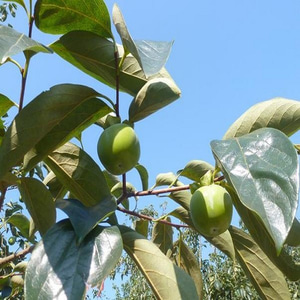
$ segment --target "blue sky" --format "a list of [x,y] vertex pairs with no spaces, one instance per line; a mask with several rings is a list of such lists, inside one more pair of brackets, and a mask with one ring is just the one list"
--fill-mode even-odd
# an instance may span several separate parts
[[[209,144],[212,139],[221,139],[228,128],[240,115],[254,104],[276,97],[283,97],[296,100],[300,100],[300,1],[265,0],[237,1],[196,1],[178,2],[167,0],[157,0],[147,1],[133,0],[129,1],[121,0],[117,2],[125,18],[129,31],[134,39],[141,39],[167,41],[174,40],[173,48],[166,67],[182,91],[182,95],[179,100],[148,118],[137,123],[135,129],[140,139],[142,152],[140,162],[148,168],[150,179],[150,186],[154,183],[157,173],[174,172],[184,167],[187,162],[193,159],[199,159],[214,163]],[[82,73],[55,55],[40,54],[33,58],[29,71],[28,82],[25,99],[27,103],[44,90],[59,83],[77,83],[87,85],[112,98],[114,97],[114,91]],[[0,67],[0,92],[18,103],[20,80],[19,72],[11,63]],[[96,144],[101,131],[99,127],[92,127],[83,134],[83,141],[87,152],[99,163],[96,151]],[[20,7],[16,19],[9,18],[9,22],[19,31],[27,32],[27,21]],[[33,33],[33,38],[45,44],[52,42],[59,37],[42,34],[36,28]],[[127,119],[127,109],[132,97],[121,94],[121,114],[123,119]],[[154,203],[162,203],[159,198],[145,197],[139,200],[139,208]],[[137,174],[133,171],[128,174],[128,180],[133,182],[140,190]],[[105,1],[111,13],[114,1]],[[300,134],[296,134],[292,139],[295,143],[299,143]],[[15,58],[22,60],[21,55]]]

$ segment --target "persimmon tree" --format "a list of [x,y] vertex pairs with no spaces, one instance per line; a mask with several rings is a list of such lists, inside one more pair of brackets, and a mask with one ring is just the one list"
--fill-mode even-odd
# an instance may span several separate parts
[[[110,173],[84,150],[79,141],[82,132],[90,126],[100,126],[104,130],[116,123],[125,123],[134,128],[147,117],[170,104],[180,97],[180,90],[164,66],[171,50],[172,42],[134,40],[131,36],[119,7],[114,4],[111,14],[103,1],[47,0],[29,1],[28,8],[23,0],[13,1],[27,11],[29,27],[27,35],[7,26],[0,26],[0,64],[13,63],[21,74],[20,100],[17,104],[6,95],[0,93],[0,197],[2,210],[8,189],[17,189],[26,207],[26,214],[17,202],[9,203],[9,212],[2,220],[2,228],[12,228],[12,235],[22,241],[22,250],[12,254],[2,250],[0,262],[2,268],[1,287],[9,297],[24,293],[25,299],[83,299],[88,287],[99,287],[117,264],[124,249],[145,277],[157,299],[201,299],[203,295],[201,271],[194,254],[180,237],[173,241],[173,231],[185,228],[196,230],[190,216],[190,200],[194,192],[203,185],[215,184],[224,187],[230,195],[235,209],[245,225],[249,234],[233,225],[220,235],[204,238],[233,260],[237,260],[262,299],[289,299],[290,295],[285,276],[290,280],[300,280],[300,267],[287,250],[287,246],[295,247],[300,245],[299,222],[296,217],[299,187],[298,145],[294,145],[288,138],[300,129],[300,103],[294,100],[278,98],[262,102],[250,108],[229,127],[222,140],[213,140],[210,145],[215,161],[214,166],[202,160],[190,160],[176,173],[161,173],[154,179],[149,179],[147,167],[139,163],[134,167],[140,175],[142,190],[138,191],[127,181],[126,173],[116,176]],[[41,53],[55,53],[78,69],[115,90],[114,100],[89,86],[66,83],[50,87],[31,100],[24,101],[30,62]],[[154,195],[166,195],[179,206],[158,219],[130,208],[129,204],[137,197],[148,197]],[[33,25],[46,34],[61,36],[49,45],[43,45],[32,37]],[[118,219],[121,214],[136,216],[141,220],[134,229],[119,224]],[[121,91],[133,97],[125,117],[120,113]],[[19,108],[10,125],[3,121],[14,105]],[[150,221],[154,224],[152,240],[144,236]],[[68,215],[68,219],[56,221],[57,208]],[[15,60],[14,55],[24,52],[24,66]],[[31,252],[26,268],[17,262]],[[7,251],[8,241],[3,233],[3,246]],[[118,37],[113,34],[112,23],[115,27]],[[183,177],[190,184],[183,184]]]

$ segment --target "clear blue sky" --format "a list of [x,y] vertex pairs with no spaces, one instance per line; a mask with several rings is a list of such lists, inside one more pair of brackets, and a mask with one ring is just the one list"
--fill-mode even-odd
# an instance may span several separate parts
[[[175,172],[192,159],[199,159],[214,163],[209,144],[212,139],[221,139],[228,128],[242,113],[256,103],[280,96],[296,100],[300,100],[300,2],[295,0],[291,1],[267,0],[232,1],[183,1],[157,0],[146,1],[134,0],[129,1],[121,0],[117,2],[125,18],[129,31],[134,39],[142,39],[168,41],[175,40],[173,48],[166,66],[182,92],[182,97],[173,104],[144,120],[137,123],[135,128],[141,142],[142,152],[140,162],[148,168],[150,179],[150,187],[154,182],[157,174],[170,171]],[[58,83],[77,83],[87,85],[113,98],[115,92],[82,73],[55,55],[40,54],[33,58],[30,68],[25,99],[26,103],[44,90]],[[17,102],[19,95],[20,77],[16,68],[11,63],[0,67],[0,92]],[[83,140],[86,150],[97,162],[96,145],[100,131],[100,127],[94,127],[83,133]],[[27,32],[26,19],[19,7],[16,20],[8,19],[17,30]],[[45,44],[52,42],[58,37],[47,35],[34,30],[33,38]],[[121,94],[121,116],[127,119],[127,108],[131,100],[129,96]],[[160,198],[140,198],[139,208],[154,202],[158,203]],[[139,186],[135,171],[129,173],[128,180]],[[110,12],[115,1],[105,1]],[[291,140],[299,144],[300,134],[296,134]]]

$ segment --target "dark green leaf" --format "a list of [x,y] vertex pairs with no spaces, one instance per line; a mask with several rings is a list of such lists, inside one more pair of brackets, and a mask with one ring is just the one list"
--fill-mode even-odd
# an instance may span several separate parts
[[149,186],[148,185],[149,177],[147,169],[142,165],[141,164],[137,164],[135,167],[139,174],[142,182],[142,190],[148,190]]
[[[44,92],[38,96],[27,105],[22,110],[16,117],[8,129],[3,139],[0,151],[0,179],[12,167],[20,163],[26,153],[30,151],[25,160],[32,165],[34,159],[35,164],[47,152],[52,151],[57,147],[65,142],[77,133],[78,130],[81,130],[93,122],[95,115],[104,114],[108,109],[106,105],[100,100],[94,98],[101,95],[90,88],[81,85],[65,84],[52,87],[49,91]],[[83,113],[81,109],[89,107],[88,114]],[[94,104],[94,108],[90,107]]]
[[93,287],[99,285],[107,277],[118,261],[122,252],[122,241],[118,227],[103,227],[97,226],[85,239],[78,247],[76,244],[76,236],[70,223],[68,220],[64,220],[52,227],[44,237],[42,241],[37,244],[31,256],[27,269],[25,279],[25,298],[29,300],[42,299],[63,299],[82,300],[88,287]]
[[85,237],[97,224],[105,219],[115,211],[117,206],[115,202],[111,201],[111,198],[109,197],[106,202],[105,200],[100,203],[90,207],[86,207],[79,201],[75,199],[60,199],[56,201],[56,207],[64,211],[69,217],[77,237],[76,239],[78,244],[82,242]]
[[211,146],[214,154],[227,180],[235,189],[243,205],[257,214],[260,218],[274,241],[278,253],[280,252],[290,229],[296,213],[298,203],[299,175],[298,159],[297,154],[293,145],[286,136],[281,131],[270,128],[263,128],[244,136],[228,140],[218,141],[212,141]]
[[11,217],[10,216],[6,222],[17,227],[20,232],[25,238],[29,239],[29,230],[30,222],[26,216],[20,213],[15,213],[17,214],[13,214]]
[[28,210],[37,228],[43,236],[48,230],[55,222],[56,218],[56,214],[55,205],[51,194],[44,184],[40,181],[34,178],[20,178],[20,182],[18,185],[22,198],[25,203]]
[[173,251],[176,251],[176,256],[172,258],[176,265],[183,269],[186,273],[190,275],[194,282],[197,290],[198,296],[199,299],[203,299],[203,285],[202,276],[199,264],[196,257],[189,247],[181,240],[177,240],[174,244],[173,249]]
[[191,277],[185,272],[174,264],[160,251],[156,245],[149,241],[143,236],[129,228],[124,226],[119,226],[122,236],[125,251],[129,254],[145,277],[157,299],[171,300],[178,299],[198,299],[198,294],[194,283]]
[[188,178],[194,181],[199,182],[200,178],[208,171],[214,171],[214,167],[210,164],[204,161],[200,160],[193,160],[189,162],[188,162],[184,169],[178,171],[177,173],[181,176],[187,177]]
[[113,38],[111,30],[110,16],[104,1],[100,0],[94,1],[84,1],[70,0],[66,1],[62,0],[37,0],[34,13],[36,26],[43,32],[54,34],[63,34],[69,32],[69,31],[80,30],[90,31],[95,33],[104,37]]
[[225,134],[224,139],[227,139],[244,135],[253,131],[260,128],[266,127],[270,127],[275,128],[280,130],[289,136],[296,132],[300,129],[300,102],[283,98],[275,98],[270,100],[259,103],[255,105],[245,112],[239,119],[234,122]]
[[[54,51],[64,59],[89,75],[111,87],[116,88],[116,74],[115,51],[115,47],[114,43],[91,32],[79,31],[74,31],[66,34],[50,46]],[[119,85],[120,90],[135,96],[148,80],[135,58],[131,55],[127,55],[120,70]],[[171,78],[167,71],[163,68],[159,73],[148,79],[157,78]],[[118,64],[123,56],[124,51],[122,46],[118,46]]]
[[52,50],[45,46],[31,39],[24,34],[16,31],[10,27],[0,25],[0,65],[5,63],[8,57],[10,57],[26,50],[30,50],[36,52],[40,52],[51,53]]
[[104,176],[100,168],[92,158],[83,150],[77,146],[71,143],[68,143],[57,149],[45,159],[45,162],[56,175],[58,179],[72,194],[86,206],[92,206],[97,204],[111,196],[110,191],[108,187]]
[[230,227],[230,232],[232,236],[238,260],[249,279],[250,279],[256,290],[262,299],[271,299],[269,300],[278,299],[290,299],[290,293],[284,276],[276,267],[252,239],[250,236],[241,230],[235,227]]
[[141,120],[154,113],[159,110],[168,105],[180,97],[181,91],[174,82],[175,81],[165,78],[155,78],[148,81],[140,90],[130,105],[129,110],[129,122],[136,122]]
[[[167,251],[171,249],[173,245],[173,230],[171,226],[160,222],[155,222],[153,227],[152,234],[152,242],[157,245],[160,250],[166,255]],[[167,217],[163,219],[169,222],[171,222],[171,217]]]

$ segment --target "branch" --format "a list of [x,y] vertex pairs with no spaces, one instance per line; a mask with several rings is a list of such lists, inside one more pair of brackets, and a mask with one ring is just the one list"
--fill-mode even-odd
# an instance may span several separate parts
[[31,246],[17,253],[14,253],[10,255],[0,259],[0,268],[4,265],[12,261],[17,258],[21,258],[26,255],[32,252],[34,248],[34,245]]
[[190,226],[183,224],[175,224],[171,222],[165,221],[167,220],[160,219],[156,220],[155,218],[142,214],[138,213],[137,212],[128,210],[124,208],[118,206],[117,209],[118,210],[120,211],[128,214],[134,216],[154,222],[158,222],[174,227],[178,229],[183,227],[187,228]]

